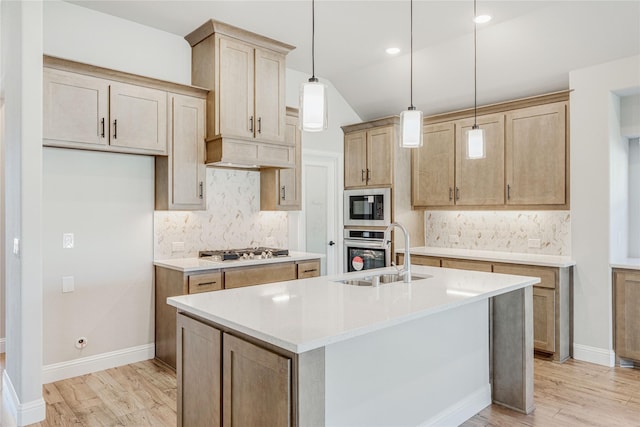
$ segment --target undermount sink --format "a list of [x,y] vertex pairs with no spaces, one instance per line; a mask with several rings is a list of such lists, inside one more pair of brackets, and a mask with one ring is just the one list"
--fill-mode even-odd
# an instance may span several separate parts
[[[373,284],[376,280],[376,278],[379,278],[379,285],[397,282],[401,282],[404,280],[403,277],[396,273],[388,273],[384,274],[363,277],[359,278],[337,280],[336,282],[356,286],[373,286]],[[411,282],[432,277],[431,275],[421,275],[411,274]]]

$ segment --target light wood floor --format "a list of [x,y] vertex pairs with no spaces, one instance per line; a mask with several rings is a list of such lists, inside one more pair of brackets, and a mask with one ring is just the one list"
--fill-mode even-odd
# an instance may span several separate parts
[[[535,359],[534,363],[536,411],[526,416],[496,405],[490,406],[463,424],[464,427],[490,426],[533,426],[556,427],[612,426],[640,427],[640,369],[610,368],[572,360],[562,364]],[[146,361],[49,384],[43,386],[43,392],[47,405],[47,418],[44,422],[32,425],[37,427],[62,426],[176,426],[176,380],[173,372],[155,361]],[[4,355],[0,355],[0,367],[4,368]]]

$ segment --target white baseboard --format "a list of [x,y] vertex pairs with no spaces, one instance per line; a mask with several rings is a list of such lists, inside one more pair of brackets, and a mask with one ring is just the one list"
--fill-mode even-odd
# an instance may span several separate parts
[[487,384],[455,404],[447,408],[419,425],[422,427],[431,426],[458,426],[481,411],[492,403],[491,394],[491,385]]
[[69,361],[47,365],[43,366],[43,371],[42,380],[44,384],[91,373],[124,365],[138,362],[154,358],[155,354],[155,345],[153,343],[143,345],[81,358]]
[[5,353],[6,349],[6,338],[0,338],[0,353]]
[[36,400],[25,403],[21,403],[15,391],[15,389],[6,370],[4,370],[2,380],[2,393],[4,416],[10,416],[9,425],[24,426],[42,421],[46,416],[46,403],[42,397]]
[[612,350],[588,346],[574,343],[573,348],[573,357],[574,359],[592,363],[610,367],[615,366],[615,352]]

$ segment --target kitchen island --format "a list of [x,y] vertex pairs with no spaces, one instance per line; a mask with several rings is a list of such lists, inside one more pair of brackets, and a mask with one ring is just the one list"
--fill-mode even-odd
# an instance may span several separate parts
[[410,283],[396,282],[373,287],[347,285],[337,280],[395,271],[391,268],[349,274],[339,277],[320,277],[169,298],[167,302],[178,310],[178,425],[257,425],[411,425],[458,424],[472,416],[493,401],[527,413],[533,410],[532,315],[532,284],[539,282],[537,278],[417,266],[413,266],[413,274],[427,277]]

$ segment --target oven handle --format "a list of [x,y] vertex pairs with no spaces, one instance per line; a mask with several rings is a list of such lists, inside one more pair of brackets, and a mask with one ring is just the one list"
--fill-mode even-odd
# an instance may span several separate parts
[[377,240],[373,241],[369,240],[351,239],[344,239],[344,246],[348,246],[379,249],[387,249],[388,245],[381,246],[382,240]]

